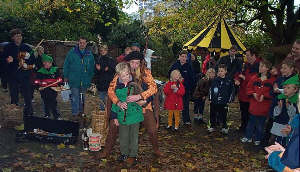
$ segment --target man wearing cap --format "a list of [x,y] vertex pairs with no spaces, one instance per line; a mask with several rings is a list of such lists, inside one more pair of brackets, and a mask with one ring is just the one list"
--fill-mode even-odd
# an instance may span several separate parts
[[108,51],[108,49],[107,45],[101,45],[99,53],[100,53],[98,57],[96,57],[96,71],[95,75],[96,79],[96,84],[99,94],[99,96],[100,100],[104,103],[100,103],[100,109],[103,110],[105,109],[104,105],[106,104],[107,95],[107,91],[109,86],[109,84],[113,78],[115,73],[115,68],[116,64],[114,60],[110,57],[107,55]]
[[[154,153],[157,156],[163,156],[163,154],[159,151],[157,129],[159,125],[158,112],[156,112],[156,117],[154,117],[151,100],[149,98],[154,95],[157,91],[156,83],[155,83],[150,70],[146,68],[146,66],[141,62],[145,59],[142,53],[135,51],[128,54],[124,59],[129,63],[134,80],[136,82],[142,85],[145,84],[148,88],[144,88],[142,93],[137,95],[131,95],[127,97],[127,102],[135,102],[143,100],[145,104],[143,105],[143,109],[144,119],[143,123],[150,137],[150,141],[151,141]],[[109,131],[106,139],[104,151],[99,154],[99,158],[103,158],[107,157],[110,153],[115,143],[117,137],[118,129],[112,120],[109,121]],[[108,95],[111,101],[115,104],[120,105],[120,108],[125,109],[127,108],[126,105],[119,103],[119,100],[115,94],[114,90],[115,90],[118,77],[116,76],[110,84],[108,91]],[[109,108],[107,108],[108,112],[107,113],[109,116],[110,112]],[[153,100],[157,103],[158,101]]]
[[21,87],[21,91],[24,98],[25,106],[23,112],[24,117],[26,116],[30,116],[33,114],[32,103],[31,87],[32,87],[30,80],[31,73],[34,66],[34,58],[32,54],[31,55],[32,50],[29,46],[21,42],[23,38],[22,35],[22,31],[18,29],[14,29],[10,31],[12,41],[4,47],[3,56],[6,61],[7,70],[8,78],[9,89],[11,100],[11,104],[15,104],[18,105],[19,101],[19,90]]
[[132,43],[131,48],[132,51],[135,51],[140,52],[140,48],[141,48],[140,44],[135,42],[136,43]]
[[87,43],[87,39],[81,36],[78,42],[78,45],[73,48],[69,51],[65,60],[64,65],[63,73],[65,82],[68,82],[71,89],[72,99],[71,103],[72,107],[72,115],[76,120],[80,120],[79,119],[84,112],[84,97],[86,89],[90,87],[92,78],[94,74],[95,63],[94,58],[92,52],[86,49]]
[[[55,87],[62,82],[62,78],[60,76],[58,69],[58,67],[53,67],[52,65],[53,61],[52,57],[49,56],[43,53],[42,58],[43,67],[40,68],[37,72],[37,79],[34,83],[40,86],[40,92],[42,99],[44,103],[44,110],[45,112],[44,117],[46,118],[50,117],[50,111],[53,115],[54,119],[60,119],[60,115],[57,110],[57,102],[56,98],[57,96],[57,92],[51,88],[52,87]],[[51,85],[51,87],[48,85],[52,84]]]

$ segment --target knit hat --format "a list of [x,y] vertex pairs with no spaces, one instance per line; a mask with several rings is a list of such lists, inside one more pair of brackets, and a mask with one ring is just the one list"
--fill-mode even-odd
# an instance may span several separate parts
[[299,76],[297,73],[296,75],[295,75],[288,79],[284,82],[283,83],[282,85],[286,85],[293,84],[299,86],[300,85]]
[[51,62],[52,63],[53,62],[53,58],[52,57],[45,54],[43,54],[42,57],[42,62]]
[[125,61],[136,60],[143,60],[144,59],[144,55],[141,53],[137,51],[134,51],[130,53],[126,56],[125,55],[125,59],[124,57]]
[[136,42],[134,43],[133,44],[132,42],[131,47],[135,46],[141,48],[140,44]]

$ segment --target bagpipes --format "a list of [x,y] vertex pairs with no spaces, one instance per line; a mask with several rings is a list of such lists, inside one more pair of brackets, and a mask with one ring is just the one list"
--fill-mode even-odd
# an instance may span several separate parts
[[[135,82],[131,82],[128,84],[127,97],[131,95],[136,95],[142,93],[143,91],[142,87],[137,83]],[[127,113],[127,109],[124,110],[124,115],[123,122],[127,121],[126,120]]]
[[59,79],[49,79],[39,80],[35,80],[34,83],[35,84],[40,86],[39,90],[41,91],[45,89],[45,88],[52,87],[58,87],[58,84],[62,82],[63,81],[62,78],[57,78]]

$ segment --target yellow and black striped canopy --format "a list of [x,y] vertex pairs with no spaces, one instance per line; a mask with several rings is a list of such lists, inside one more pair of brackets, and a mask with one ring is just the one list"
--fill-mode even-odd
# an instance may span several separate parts
[[223,49],[230,49],[233,45],[237,46],[239,52],[244,51],[247,49],[245,47],[237,37],[232,30],[227,24],[224,19],[221,19],[221,21],[215,21],[208,26],[208,27],[204,29],[192,39],[184,45],[184,48],[191,49],[196,49],[197,47],[201,47],[208,48],[210,52],[214,51],[218,52],[222,50]]

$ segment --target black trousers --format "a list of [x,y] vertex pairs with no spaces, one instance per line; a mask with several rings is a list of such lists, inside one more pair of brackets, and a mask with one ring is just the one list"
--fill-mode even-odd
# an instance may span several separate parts
[[1,85],[3,89],[7,89],[8,87],[8,79],[7,74],[3,72],[3,74],[2,72],[0,78],[1,76]]
[[210,120],[211,128],[214,128],[218,126],[219,122],[221,122],[222,126],[222,128],[227,128],[227,121],[228,105],[226,104],[215,104],[211,103],[210,106]]
[[183,103],[182,118],[184,123],[189,122],[191,122],[190,117],[189,110],[190,94],[190,90],[186,89],[185,92],[184,96],[183,97]]
[[44,90],[40,91],[41,96],[44,103],[44,105],[45,115],[50,116],[50,112],[52,113],[55,119],[57,119],[59,117],[59,113],[57,111],[57,99],[56,101],[57,96],[57,92],[53,90],[50,88],[45,88]]
[[249,117],[249,102],[246,102],[240,101],[240,105],[241,117],[241,125],[240,127],[242,131],[243,129],[243,132],[246,128],[248,123]]
[[19,93],[21,92],[22,96],[23,94],[24,99],[25,107],[24,105],[23,115],[26,116],[32,116],[33,112],[32,103],[31,86],[32,87],[29,77],[20,76],[16,76],[14,77],[9,77],[9,83],[8,81],[9,86],[9,90],[11,99],[11,104],[15,104],[18,105],[19,103]]

